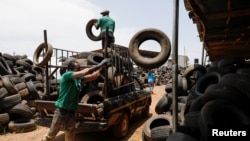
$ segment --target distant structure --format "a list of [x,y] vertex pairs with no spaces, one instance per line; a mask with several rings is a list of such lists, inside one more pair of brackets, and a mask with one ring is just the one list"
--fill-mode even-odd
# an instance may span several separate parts
[[[178,55],[178,65],[182,67],[182,68],[186,68],[188,65],[189,60],[188,56],[184,55]],[[167,61],[163,66],[165,66],[169,68],[173,67],[172,66],[172,57],[171,56],[173,55],[170,55],[169,59]]]

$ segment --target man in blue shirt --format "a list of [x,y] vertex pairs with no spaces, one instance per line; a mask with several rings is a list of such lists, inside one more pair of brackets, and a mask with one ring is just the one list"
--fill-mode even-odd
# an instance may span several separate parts
[[96,28],[97,29],[101,28],[101,31],[102,45],[103,50],[105,46],[105,40],[106,40],[105,36],[106,32],[106,27],[108,27],[108,35],[107,39],[108,37],[107,47],[110,47],[110,44],[113,43],[114,43],[115,39],[114,35],[115,27],[115,22],[109,15],[109,10],[104,10],[102,13],[101,11],[102,17],[98,19],[97,23],[95,24]]
[[155,83],[155,75],[153,70],[150,70],[148,74],[148,79],[149,89],[153,94],[153,91]]

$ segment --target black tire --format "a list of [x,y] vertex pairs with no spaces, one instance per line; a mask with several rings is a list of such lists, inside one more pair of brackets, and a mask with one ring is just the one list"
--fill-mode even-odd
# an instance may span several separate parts
[[33,115],[33,114],[29,106],[19,103],[14,106],[10,108],[5,110],[10,116],[13,121],[13,119],[22,118],[26,118],[31,119]]
[[212,100],[207,103],[203,106],[199,120],[199,125],[201,133],[201,138],[199,138],[203,141],[207,141],[208,137],[212,134],[209,134],[209,129],[210,131],[211,127],[217,127],[229,129],[230,126],[231,130],[233,127],[244,127],[249,125],[249,116],[245,113],[249,112],[244,111],[240,108],[232,103],[226,100],[220,99],[215,99],[217,100]]
[[[0,116],[0,125],[3,125],[9,122],[10,118],[8,113],[1,113]],[[1,132],[1,131],[0,130],[0,132]]]
[[224,85],[216,84],[209,86],[208,88],[205,92],[203,96],[199,97],[193,101],[191,106],[190,107],[190,111],[200,111],[205,104],[210,101],[216,99],[224,99],[229,101],[239,106],[246,107],[247,103],[247,97],[244,97],[246,96],[239,91],[241,90],[236,89],[236,88]]
[[191,65],[187,67],[184,71],[183,75],[184,75],[188,80],[190,76],[193,75],[194,71],[199,71],[204,74],[206,73],[206,68],[203,66],[199,64],[191,64]]
[[[135,63],[137,65],[140,67],[144,68],[151,69],[159,67],[165,63],[169,57],[171,52],[171,44],[169,39],[167,35],[161,31],[157,29],[152,28],[148,28],[140,31],[135,34],[130,41],[129,46],[129,53],[131,57],[131,58]],[[161,50],[158,55],[152,58],[148,59],[147,59],[139,53],[139,46],[145,41],[150,39],[157,41],[160,44],[161,48]]]
[[17,133],[21,133],[25,132],[34,131],[36,129],[36,125],[34,121],[35,120],[29,119],[20,119],[18,120],[10,121],[8,125],[8,127],[9,131],[13,133],[13,132]]
[[194,91],[196,95],[200,96],[204,94],[205,91],[210,85],[215,84],[216,84],[221,80],[222,74],[218,72],[212,72],[204,74],[201,78],[198,79],[195,85],[195,91]]
[[172,127],[168,125],[164,125],[166,126],[159,126],[152,129],[151,132],[152,141],[166,141],[166,140],[168,137],[172,132]]
[[25,70],[29,71],[29,73],[32,69],[32,65],[29,63],[23,60],[17,60],[16,62],[16,66],[21,67],[19,66],[23,66]]
[[100,41],[101,39],[101,31],[100,34],[97,36],[95,36],[92,31],[92,28],[94,25],[98,20],[96,19],[92,19],[87,23],[86,28],[86,33],[89,38],[90,39],[94,41]]
[[89,54],[87,58],[88,60],[88,65],[96,65],[100,63],[104,58],[102,54],[98,53],[91,53],[93,54]]
[[0,108],[5,109],[12,107],[21,102],[22,99],[21,98],[20,94],[16,94],[14,95],[8,96],[3,99],[0,103]]
[[245,94],[248,99],[250,99],[250,81],[249,83],[250,77],[246,77],[246,75],[239,74],[233,73],[229,73],[225,75],[224,75],[220,82],[218,82],[222,85],[226,85],[232,87],[233,87],[240,90],[243,94]]
[[9,94],[10,95],[19,93],[18,92],[18,91],[16,87],[15,86],[15,85],[10,78],[6,76],[2,76],[2,79],[1,77],[3,84],[3,85],[7,90]]
[[0,89],[0,101],[8,95],[8,92],[6,88],[2,87]]
[[93,91],[93,92],[85,94],[82,98],[81,101],[81,103],[86,103],[84,104],[89,103],[90,104],[91,102],[91,104],[103,102],[104,100],[104,96],[99,92],[101,91]]
[[172,134],[167,138],[167,140],[165,141],[199,141],[197,140],[193,137],[185,133],[180,132],[176,132]]
[[171,101],[170,103],[167,95],[168,94],[164,94],[159,100],[156,105],[155,107],[155,111],[157,114],[161,114],[165,113],[170,110],[171,105]]
[[114,137],[119,138],[123,138],[128,134],[129,128],[129,118],[127,113],[124,113],[122,117],[118,123],[119,124],[114,125],[113,128],[113,133]]
[[21,78],[25,80],[26,82],[29,81],[36,81],[36,76],[34,74],[30,73],[25,73]]
[[77,54],[77,58],[80,59],[87,59],[88,55],[94,53],[92,52],[81,52]]
[[245,58],[241,58],[229,57],[230,58],[225,58],[219,61],[218,64],[218,68],[225,73],[235,73],[238,68],[244,66],[244,64],[246,64],[245,60],[243,59]]
[[29,81],[25,83],[27,84],[26,85],[29,91],[29,93],[25,98],[25,99],[32,100],[40,99],[40,97],[34,84],[33,81]]
[[150,105],[148,102],[145,107],[141,112],[141,116],[144,118],[146,118],[150,116]]
[[43,50],[46,50],[46,46],[45,43],[43,43],[39,45],[35,51],[33,57],[33,61],[36,66],[42,67],[46,65],[49,61],[51,58],[53,53],[53,49],[52,45],[48,43],[47,46],[47,50],[43,59],[40,63],[39,60],[39,58]]
[[142,133],[143,132],[144,132],[143,134],[146,141],[150,141],[152,140],[151,135],[151,130],[156,127],[167,125],[173,126],[172,125],[172,116],[167,114],[158,114],[160,115],[156,115],[150,118],[146,121],[144,125]]
[[0,56],[0,75],[3,75],[1,76],[6,75],[12,74],[12,71],[10,67],[4,58]]

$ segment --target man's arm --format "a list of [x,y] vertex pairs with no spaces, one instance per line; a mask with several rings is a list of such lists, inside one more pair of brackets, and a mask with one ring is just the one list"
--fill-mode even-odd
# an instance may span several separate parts
[[91,74],[96,71],[98,71],[96,70],[100,71],[104,68],[102,67],[109,62],[111,61],[108,59],[103,59],[102,62],[101,62],[97,65],[90,68],[86,68],[80,71],[74,72],[73,77],[74,78],[78,78],[82,76],[83,76],[87,77],[85,75]]

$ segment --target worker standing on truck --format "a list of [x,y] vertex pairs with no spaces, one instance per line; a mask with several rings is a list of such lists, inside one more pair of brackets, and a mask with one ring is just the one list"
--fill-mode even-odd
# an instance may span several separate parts
[[107,47],[110,47],[110,44],[113,43],[114,43],[115,39],[114,35],[115,27],[115,22],[109,15],[109,10],[105,10],[99,14],[103,15],[102,16],[102,17],[98,19],[97,23],[95,25],[96,29],[99,29],[100,26],[101,30],[101,32],[102,46],[103,50],[105,46],[105,44],[106,36],[105,38],[106,32],[106,27],[108,27],[108,38],[107,36],[108,40]]
[[100,72],[104,66],[108,61],[109,60],[105,59],[102,62],[95,66],[90,68],[87,68],[80,70],[80,65],[77,61],[73,61],[69,63],[67,68],[67,72],[63,74],[60,81],[60,85],[59,96],[55,104],[56,108],[50,128],[48,132],[44,138],[43,137],[42,141],[54,141],[57,134],[60,130],[62,126],[65,130],[65,141],[74,141],[75,131],[75,113],[77,109],[79,99],[80,87],[81,81],[86,82],[93,81],[97,79],[100,75]]

